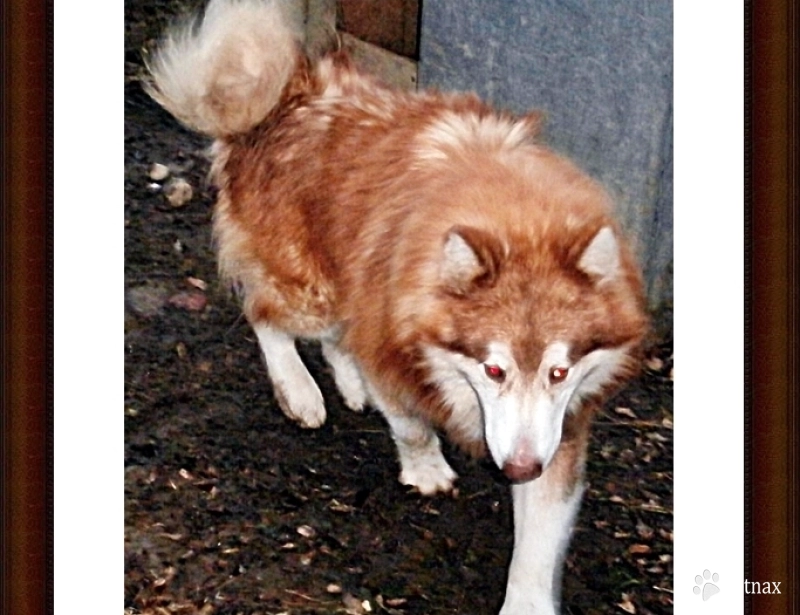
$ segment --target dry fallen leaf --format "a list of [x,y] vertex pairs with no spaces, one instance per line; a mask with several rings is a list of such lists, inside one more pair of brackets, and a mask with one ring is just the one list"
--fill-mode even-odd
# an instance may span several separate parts
[[191,277],[187,277],[187,282],[192,286],[200,290],[207,290],[207,284],[204,280],[189,276]]
[[355,511],[355,508],[352,506],[338,502],[336,499],[332,499],[330,502],[328,507],[335,512],[347,513]]
[[652,371],[660,371],[663,367],[664,363],[660,358],[656,357],[652,357],[652,358],[645,360],[645,366]]
[[180,178],[176,178],[169,181],[164,188],[164,193],[171,206],[176,208],[181,207],[193,198],[193,191],[191,185],[184,179]]
[[644,539],[648,540],[652,538],[654,534],[653,528],[647,525],[640,521],[637,524],[636,529],[639,536]]
[[312,527],[308,525],[302,525],[297,528],[297,533],[304,537],[309,538],[313,538],[316,534],[316,530]]
[[202,292],[192,291],[185,292],[181,291],[171,296],[168,300],[169,304],[179,308],[191,311],[202,311],[206,306],[208,302],[207,298]]
[[168,177],[170,173],[169,168],[165,165],[158,163],[153,163],[150,168],[148,174],[151,179],[155,181],[162,181]]
[[633,411],[629,408],[623,407],[618,407],[614,409],[617,414],[618,414],[626,416],[630,418],[635,419],[637,418]]
[[342,598],[342,601],[345,607],[347,615],[361,615],[372,611],[369,601],[365,600],[362,601],[348,593],[345,593]]
[[624,611],[631,614],[635,614],[636,610],[634,604],[630,600],[630,595],[623,593],[621,597],[622,597],[622,601],[616,605]]

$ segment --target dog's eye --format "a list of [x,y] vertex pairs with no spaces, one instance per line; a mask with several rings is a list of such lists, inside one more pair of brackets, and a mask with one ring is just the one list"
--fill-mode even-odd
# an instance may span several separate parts
[[554,367],[550,369],[549,376],[551,383],[556,384],[564,381],[568,375],[569,371],[569,367]]
[[506,372],[500,367],[496,365],[489,364],[485,364],[484,367],[486,375],[492,380],[498,383],[504,382],[506,377]]

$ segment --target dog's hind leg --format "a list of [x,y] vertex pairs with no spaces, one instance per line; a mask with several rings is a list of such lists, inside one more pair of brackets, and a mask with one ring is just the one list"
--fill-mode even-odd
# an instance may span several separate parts
[[354,411],[362,411],[367,402],[367,395],[360,371],[352,356],[344,351],[333,341],[322,339],[321,343],[323,354],[333,371],[335,382],[347,406]]
[[254,323],[253,328],[259,343],[273,387],[275,396],[284,414],[306,428],[317,428],[325,422],[326,414],[323,397],[316,383],[303,363],[296,349],[294,337],[265,323]]
[[573,446],[565,446],[559,451],[551,464],[539,478],[512,486],[514,527],[514,549],[509,571],[505,601],[499,615],[555,615],[559,612],[561,568],[584,488],[581,479],[583,462],[582,455]]
[[443,456],[439,439],[432,427],[425,420],[403,413],[401,409],[388,404],[370,387],[370,397],[389,423],[392,435],[397,447],[401,470],[399,479],[401,483],[415,488],[424,495],[432,495],[439,491],[444,492],[450,491],[457,476]]

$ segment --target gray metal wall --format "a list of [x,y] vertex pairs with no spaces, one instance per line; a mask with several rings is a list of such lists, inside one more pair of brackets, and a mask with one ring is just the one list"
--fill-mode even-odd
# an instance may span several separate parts
[[662,334],[671,329],[673,214],[672,0],[424,0],[421,25],[420,86],[473,91],[496,104],[518,112],[536,108],[546,111],[545,139],[553,148],[573,158],[583,168],[604,183],[616,200],[621,220],[632,239],[645,272],[651,308],[657,313]]

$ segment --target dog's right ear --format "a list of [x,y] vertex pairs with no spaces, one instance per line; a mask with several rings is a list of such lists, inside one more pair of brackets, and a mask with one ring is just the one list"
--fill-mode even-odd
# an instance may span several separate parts
[[445,290],[453,294],[464,296],[474,289],[491,287],[495,282],[500,271],[505,252],[500,240],[485,231],[471,227],[457,226],[449,230],[445,237],[440,272],[440,279]]
[[610,227],[605,226],[598,231],[583,252],[578,262],[578,269],[598,282],[605,282],[613,280],[619,275],[621,266],[620,261],[620,248],[618,240]]

